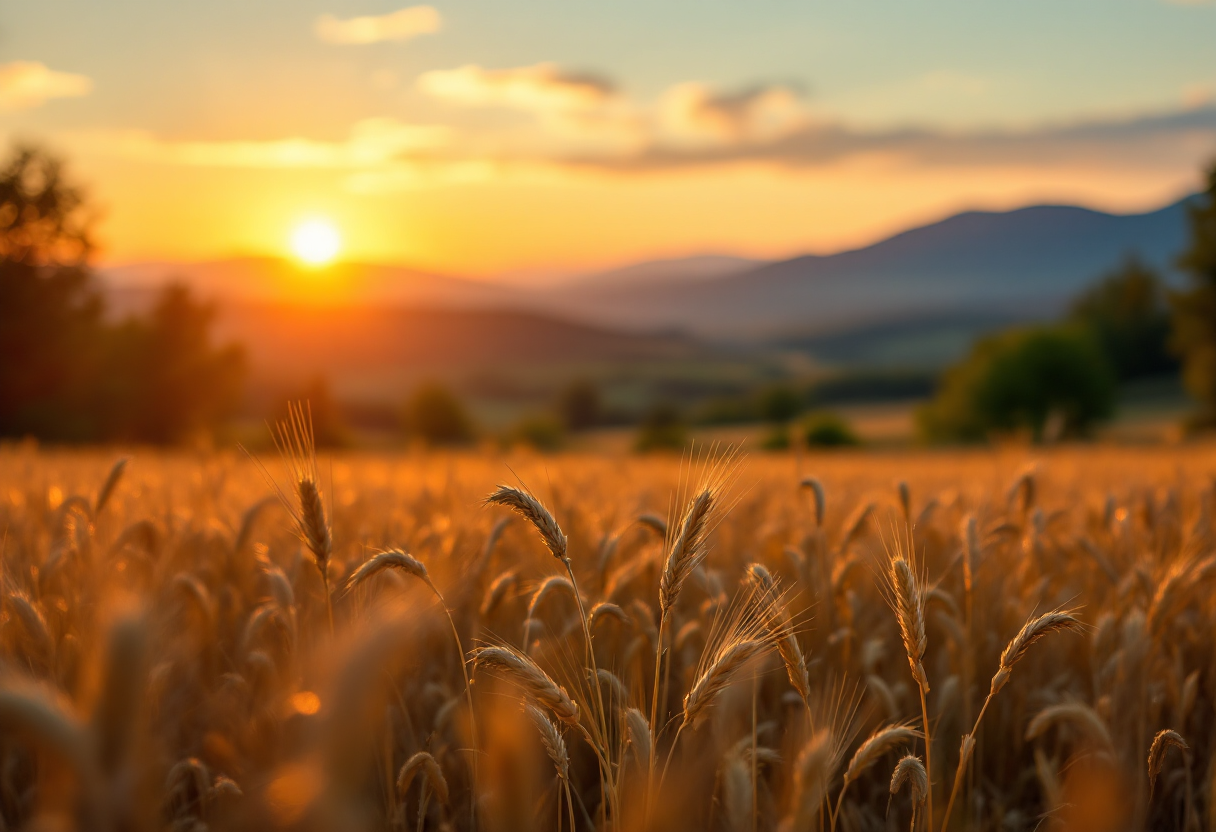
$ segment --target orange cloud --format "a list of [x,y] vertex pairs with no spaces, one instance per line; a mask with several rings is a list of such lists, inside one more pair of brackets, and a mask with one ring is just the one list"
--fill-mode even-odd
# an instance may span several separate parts
[[435,70],[424,73],[418,80],[418,88],[428,95],[454,103],[475,106],[501,106],[533,112],[553,112],[586,111],[603,105],[616,97],[612,83],[600,76],[563,70],[551,63],[541,63],[531,66],[492,70],[472,64],[449,70]]
[[360,45],[391,41],[406,41],[422,35],[435,33],[441,29],[442,21],[440,13],[432,6],[420,5],[401,9],[388,14],[341,19],[329,14],[320,16],[313,27],[318,38],[328,43],[346,45]]
[[92,80],[83,75],[52,70],[40,62],[30,61],[14,61],[0,65],[0,111],[13,111],[39,107],[52,98],[78,97],[88,95],[94,86]]

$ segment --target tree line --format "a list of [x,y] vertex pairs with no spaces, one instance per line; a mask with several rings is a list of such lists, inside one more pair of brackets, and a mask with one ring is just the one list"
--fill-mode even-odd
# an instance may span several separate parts
[[1124,264],[1074,301],[1064,320],[1055,324],[1010,330],[977,341],[968,358],[944,373],[933,400],[917,413],[921,434],[930,441],[977,441],[995,434],[1022,432],[1036,440],[1084,436],[1114,412],[1119,383],[1181,370],[1184,385],[1198,406],[1187,422],[1190,429],[1216,428],[1216,165],[1207,173],[1205,190],[1188,205],[1189,245],[1175,263],[1188,279],[1185,288],[1170,290],[1158,273],[1131,255]]
[[232,414],[240,403],[248,364],[239,345],[214,346],[209,335],[215,310],[195,299],[183,285],[170,285],[159,294],[146,314],[115,320],[109,312],[88,261],[95,247],[91,231],[93,218],[82,190],[65,177],[62,162],[36,147],[17,148],[0,172],[0,437],[32,436],[57,441],[115,440],[161,443],[180,442],[209,431]]

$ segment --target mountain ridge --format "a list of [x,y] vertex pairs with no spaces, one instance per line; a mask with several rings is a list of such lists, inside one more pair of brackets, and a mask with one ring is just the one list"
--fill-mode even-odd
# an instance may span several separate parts
[[[182,275],[203,294],[223,300],[262,301],[287,298],[333,304],[386,304],[533,311],[579,323],[638,333],[683,331],[707,340],[769,341],[830,334],[941,315],[990,317],[995,311],[1012,320],[1038,320],[1058,315],[1068,300],[1132,253],[1176,279],[1171,266],[1186,240],[1186,198],[1152,211],[1134,214],[1114,214],[1074,205],[1033,205],[1007,211],[966,211],[894,234],[875,243],[832,254],[810,254],[769,262],[715,255],[642,262],[552,286],[522,288],[402,266],[378,264],[340,264],[315,272],[275,258],[241,258],[175,266],[165,272]],[[154,286],[157,263],[103,269],[103,279],[113,289]]]

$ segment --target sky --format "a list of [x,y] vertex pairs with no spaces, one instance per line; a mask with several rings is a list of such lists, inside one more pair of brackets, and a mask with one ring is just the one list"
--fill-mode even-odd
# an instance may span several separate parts
[[1041,202],[1074,203],[1117,212],[1149,211],[1196,189],[1216,149],[1216,3],[1151,0],[754,0],[748,3],[713,0],[512,0],[405,5],[387,0],[211,0],[205,3],[123,0],[7,0],[0,8],[0,141],[39,141],[65,157],[94,200],[101,262],[192,261],[249,255],[286,256],[293,233],[305,222],[330,223],[341,237],[341,257],[492,279],[539,280],[655,258],[717,253],[769,258],[842,250],[966,208],[1001,210]]

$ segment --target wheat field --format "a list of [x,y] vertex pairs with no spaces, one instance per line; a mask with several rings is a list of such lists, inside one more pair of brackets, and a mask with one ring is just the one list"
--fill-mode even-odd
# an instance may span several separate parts
[[0,550],[3,554],[0,813],[3,829],[174,830],[848,830],[1215,829],[1216,550],[1212,524],[1216,447],[1136,448],[1091,447],[785,456],[707,448],[678,457],[460,454],[314,456],[303,422],[282,432],[283,453],[161,454],[42,450],[25,445],[0,448]]

